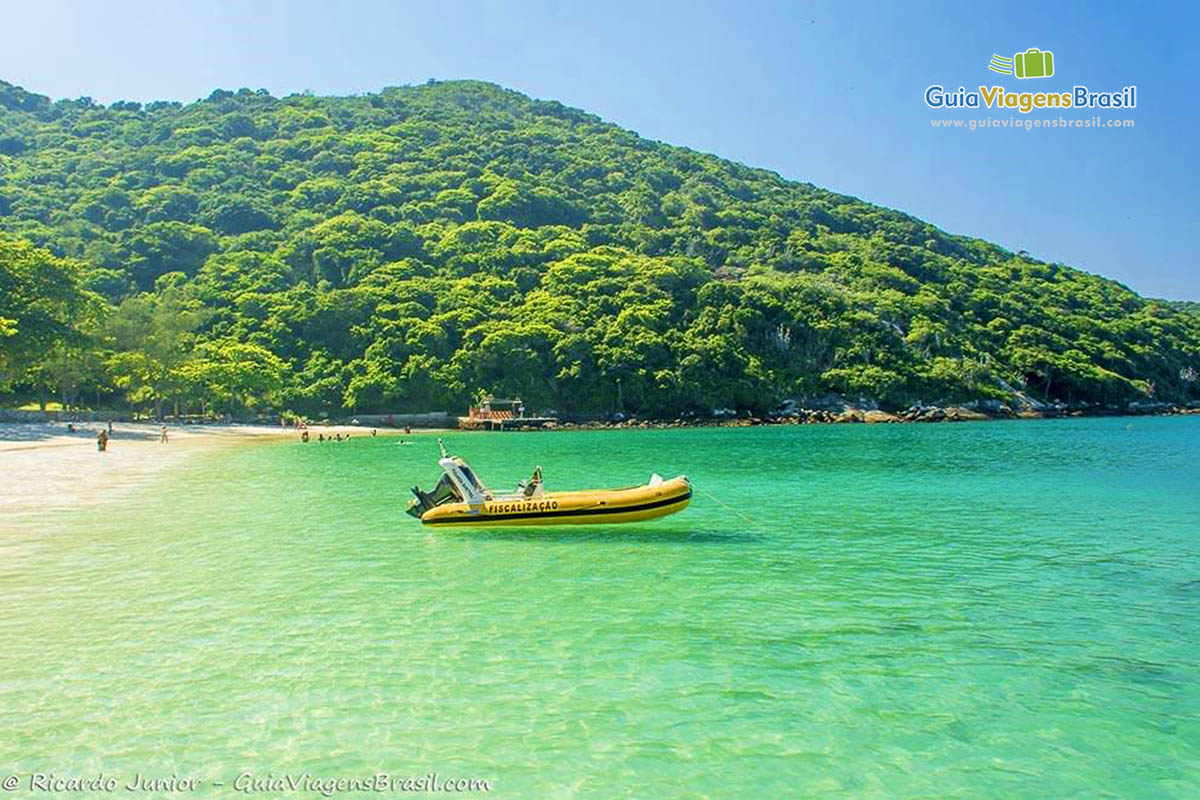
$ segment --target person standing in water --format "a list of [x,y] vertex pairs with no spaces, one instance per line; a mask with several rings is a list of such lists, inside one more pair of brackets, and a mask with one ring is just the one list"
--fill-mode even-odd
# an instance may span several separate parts
[[166,425],[161,426],[160,439],[160,443],[163,444],[168,443],[168,431]]
[[103,429],[101,429],[97,436],[97,447],[99,452],[106,452],[109,438],[108,433]]

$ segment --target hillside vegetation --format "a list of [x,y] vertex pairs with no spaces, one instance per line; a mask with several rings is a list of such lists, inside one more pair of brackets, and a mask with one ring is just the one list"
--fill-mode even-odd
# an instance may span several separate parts
[[307,414],[463,408],[478,390],[521,396],[531,409],[663,416],[725,408],[764,412],[785,399],[834,393],[891,407],[1013,397],[1118,406],[1137,400],[1189,401],[1199,398],[1200,316],[1189,306],[1142,298],[1118,283],[937,229],[912,217],[708,155],[646,140],[583,112],[477,82],[432,83],[357,97],[271,96],[264,91],[217,91],[201,102],[97,105],[86,99],[53,101],[0,81],[0,388],[19,395],[58,394],[65,402],[240,413],[285,409]]

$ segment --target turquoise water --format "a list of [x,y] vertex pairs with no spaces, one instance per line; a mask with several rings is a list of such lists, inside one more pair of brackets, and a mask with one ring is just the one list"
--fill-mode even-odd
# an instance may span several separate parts
[[409,485],[436,478],[433,436],[406,447],[384,438],[325,445],[289,443],[240,445],[199,454],[119,504],[0,522],[6,556],[0,572],[0,772],[180,776],[232,782],[240,772],[338,777],[374,773],[487,778],[498,797],[1197,797],[1200,789],[1200,418],[1154,418],[967,424],[450,435],[447,442],[494,485],[512,484],[541,463],[550,489],[637,483],[652,471],[690,474],[701,492],[685,513],[636,527],[428,531],[402,513]]

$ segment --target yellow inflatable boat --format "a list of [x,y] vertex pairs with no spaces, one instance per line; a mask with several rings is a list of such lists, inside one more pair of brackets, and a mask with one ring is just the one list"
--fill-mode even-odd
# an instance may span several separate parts
[[532,526],[571,524],[610,524],[644,521],[679,512],[689,504],[692,494],[691,482],[683,475],[666,481],[654,474],[647,484],[622,489],[549,492],[543,488],[540,466],[531,479],[510,493],[493,493],[479,479],[471,468],[459,457],[447,455],[443,446],[439,464],[444,474],[430,493],[413,486],[414,497],[406,511],[426,525],[453,527]]

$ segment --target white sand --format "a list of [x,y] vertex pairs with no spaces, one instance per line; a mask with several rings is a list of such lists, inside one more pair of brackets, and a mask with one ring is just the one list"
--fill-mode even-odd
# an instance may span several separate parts
[[[153,423],[116,423],[106,452],[97,452],[96,437],[103,423],[75,423],[76,433],[69,432],[67,423],[0,423],[0,533],[4,530],[6,518],[10,521],[47,511],[114,500],[152,479],[164,469],[198,451],[250,441],[298,441],[302,432],[291,428],[245,425],[168,425],[168,444],[159,443],[161,426]],[[355,439],[372,435],[370,427],[348,426],[313,426],[308,430],[313,441],[319,435],[349,434]],[[379,435],[403,435],[403,430],[378,428]],[[437,432],[422,430],[422,436]]]

